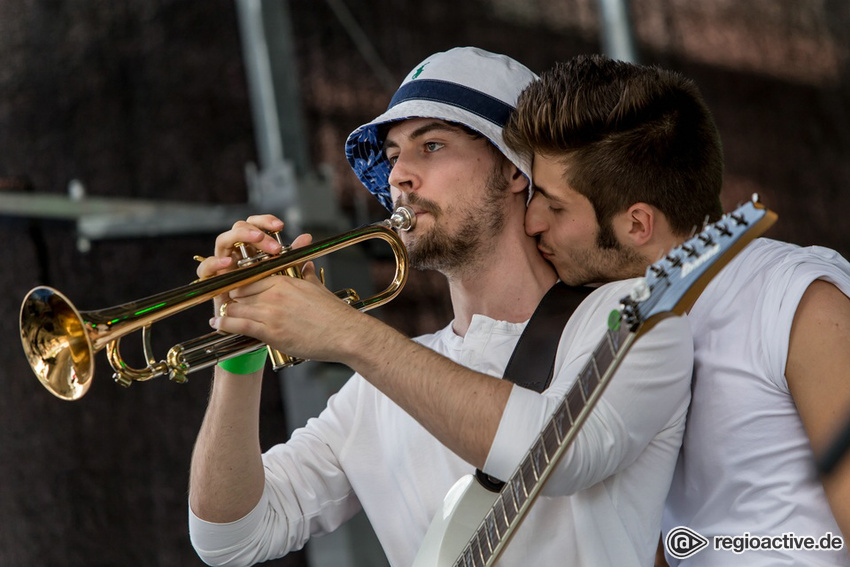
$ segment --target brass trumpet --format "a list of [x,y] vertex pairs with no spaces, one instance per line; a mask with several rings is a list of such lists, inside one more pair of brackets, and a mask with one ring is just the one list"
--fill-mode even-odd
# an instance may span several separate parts
[[[133,302],[95,311],[80,311],[59,291],[46,286],[36,287],[27,294],[21,306],[20,325],[22,344],[30,365],[41,383],[53,394],[64,400],[78,400],[88,391],[94,372],[94,354],[105,347],[115,380],[124,386],[165,375],[175,382],[186,382],[186,374],[212,366],[219,362],[263,347],[262,341],[247,336],[215,332],[176,345],[169,350],[165,360],[159,361],[151,354],[150,329],[153,323],[239,287],[278,273],[299,277],[301,264],[369,239],[381,239],[389,244],[395,257],[396,269],[393,279],[383,291],[363,300],[352,289],[343,290],[335,294],[356,309],[364,311],[380,306],[396,297],[406,282],[409,267],[406,249],[396,231],[408,231],[415,223],[415,215],[408,207],[399,207],[389,219],[350,231],[295,250],[285,250],[277,255],[260,254],[239,262],[240,269],[207,278]],[[120,338],[140,328],[142,332],[143,352],[148,366],[137,370],[124,363],[119,350]],[[275,370],[302,362],[268,347]]]

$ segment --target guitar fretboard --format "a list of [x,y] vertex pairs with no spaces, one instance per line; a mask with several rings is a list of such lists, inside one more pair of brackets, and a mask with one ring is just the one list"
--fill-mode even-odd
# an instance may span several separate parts
[[455,563],[454,567],[488,567],[524,515],[542,485],[542,481],[551,473],[554,464],[573,440],[581,424],[586,418],[635,336],[624,326],[616,330],[608,330],[605,336],[598,344],[573,385],[562,400],[520,464],[500,492],[495,502]]

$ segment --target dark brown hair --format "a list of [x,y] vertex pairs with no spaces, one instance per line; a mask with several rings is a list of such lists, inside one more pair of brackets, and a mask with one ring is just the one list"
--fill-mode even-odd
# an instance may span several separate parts
[[723,169],[721,142],[714,121],[695,84],[677,73],[658,68],[626,63],[595,55],[581,56],[555,66],[524,90],[504,132],[506,143],[515,151],[529,151],[562,160],[565,166],[565,178],[572,188],[588,198],[594,207],[600,226],[608,226],[612,217],[638,201],[657,207],[667,218],[673,231],[679,235],[688,235],[706,220],[716,220],[723,213],[719,198]]

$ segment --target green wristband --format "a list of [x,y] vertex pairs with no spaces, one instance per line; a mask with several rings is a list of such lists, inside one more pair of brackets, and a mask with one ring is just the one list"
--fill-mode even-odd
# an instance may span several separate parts
[[264,347],[263,348],[250,352],[219,362],[218,366],[227,371],[233,374],[243,375],[253,373],[263,368],[265,364],[268,352],[268,348]]

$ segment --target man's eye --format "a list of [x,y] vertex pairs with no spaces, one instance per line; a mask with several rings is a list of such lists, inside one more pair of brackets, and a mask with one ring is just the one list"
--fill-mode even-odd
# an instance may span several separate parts
[[389,163],[391,167],[394,166],[398,159],[398,156],[387,156],[386,158]]
[[431,152],[437,151],[443,147],[443,144],[436,142],[426,142],[425,145],[426,151]]

